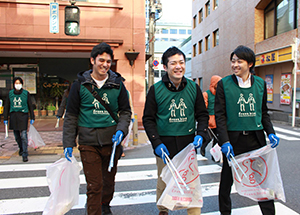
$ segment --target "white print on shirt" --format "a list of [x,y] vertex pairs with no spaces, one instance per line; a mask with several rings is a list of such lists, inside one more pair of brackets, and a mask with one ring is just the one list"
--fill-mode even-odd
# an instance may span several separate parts
[[109,99],[108,101],[107,95],[108,94],[104,93],[103,94],[102,100],[105,101],[106,104],[110,104]]
[[17,100],[15,96],[13,101],[14,103],[14,107],[22,107],[22,102],[21,97],[17,97],[19,98]]
[[[175,100],[176,99],[172,99],[171,102],[170,106],[168,110],[170,110],[170,113],[171,117],[169,118],[169,122],[185,122],[187,121],[187,117],[185,117],[185,109],[187,109],[187,107],[185,103],[183,98],[180,98],[180,101],[177,107]],[[176,119],[176,110],[178,110],[179,108],[179,111],[180,117],[177,117]]]

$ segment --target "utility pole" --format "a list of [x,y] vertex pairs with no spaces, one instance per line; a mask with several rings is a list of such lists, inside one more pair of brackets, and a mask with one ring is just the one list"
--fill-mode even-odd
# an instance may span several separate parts
[[154,51],[155,31],[154,27],[155,13],[156,9],[154,5],[154,0],[149,0],[149,29],[148,33],[149,47],[149,55],[151,56],[148,61],[148,91],[150,88],[154,83],[154,75],[153,64],[152,64],[154,60]]

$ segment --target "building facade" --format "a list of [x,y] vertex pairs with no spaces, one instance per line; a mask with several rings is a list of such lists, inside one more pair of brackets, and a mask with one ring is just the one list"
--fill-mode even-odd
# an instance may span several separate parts
[[193,7],[192,53],[192,79],[202,86],[204,91],[208,89],[211,76],[216,74],[223,77],[231,74],[230,61],[230,53],[239,45],[244,45],[249,47],[254,50],[256,57],[255,74],[267,81],[268,95],[268,105],[271,110],[275,110],[287,112],[292,112],[292,89],[300,85],[300,78],[297,78],[295,86],[293,71],[294,66],[293,57],[293,50],[294,38],[299,37],[299,13],[298,0],[253,0],[249,1],[237,0],[193,0]]
[[58,33],[50,33],[50,8],[49,1],[37,0],[30,1],[25,0],[5,1],[0,0],[0,84],[1,98],[5,99],[8,92],[12,87],[12,78],[19,75],[25,79],[25,86],[31,93],[37,109],[43,109],[46,104],[54,103],[53,100],[59,96],[52,91],[60,91],[66,88],[76,77],[77,73],[90,68],[90,53],[93,47],[101,42],[107,42],[114,49],[114,58],[112,70],[119,72],[126,80],[125,85],[131,93],[135,113],[137,113],[140,124],[145,98],[145,2],[141,0],[97,0],[78,1],[74,4],[80,8],[80,34],[76,36],[67,36],[64,32],[65,7],[71,5],[68,0],[55,1],[58,5]]

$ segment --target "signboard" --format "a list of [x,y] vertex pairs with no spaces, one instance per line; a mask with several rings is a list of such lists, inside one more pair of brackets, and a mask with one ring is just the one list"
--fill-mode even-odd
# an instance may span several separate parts
[[270,64],[283,62],[287,61],[292,60],[292,46],[278,50],[257,55],[256,54],[256,59],[255,66],[261,66]]
[[159,65],[159,62],[156,60],[153,61],[153,66],[155,66],[155,67]]
[[50,28],[50,33],[59,33],[59,4],[54,2],[51,2],[50,5],[50,24],[49,22]]
[[291,102],[291,74],[282,74],[281,77],[280,94],[280,104],[290,104]]
[[266,75],[265,79],[267,90],[267,101],[268,103],[272,103],[273,101],[273,75]]

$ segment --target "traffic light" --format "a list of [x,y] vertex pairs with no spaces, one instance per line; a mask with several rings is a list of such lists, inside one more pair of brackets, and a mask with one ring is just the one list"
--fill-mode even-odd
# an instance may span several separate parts
[[69,6],[66,6],[65,9],[65,34],[67,35],[74,36],[78,36],[80,33],[80,10],[77,6],[73,5]]

